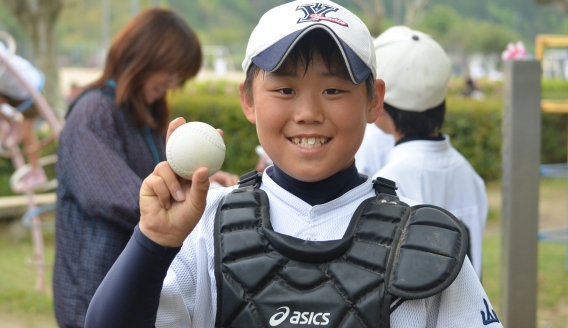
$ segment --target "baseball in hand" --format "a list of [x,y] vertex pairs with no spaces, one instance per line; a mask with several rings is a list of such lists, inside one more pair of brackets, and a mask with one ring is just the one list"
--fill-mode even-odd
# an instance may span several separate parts
[[193,174],[199,167],[208,167],[209,177],[219,171],[224,161],[226,149],[223,139],[217,130],[208,124],[201,122],[188,122],[175,129],[169,138],[166,147],[166,152],[167,160],[172,169],[180,176],[190,181]]

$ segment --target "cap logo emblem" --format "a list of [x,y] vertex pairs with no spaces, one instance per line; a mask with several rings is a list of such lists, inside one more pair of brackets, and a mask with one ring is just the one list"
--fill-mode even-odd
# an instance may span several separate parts
[[338,11],[339,8],[334,7],[329,5],[319,3],[309,4],[299,6],[295,9],[304,11],[304,17],[299,19],[297,23],[314,22],[323,21],[327,21],[332,22],[346,27],[349,25],[340,19],[331,17],[327,17],[326,14]]

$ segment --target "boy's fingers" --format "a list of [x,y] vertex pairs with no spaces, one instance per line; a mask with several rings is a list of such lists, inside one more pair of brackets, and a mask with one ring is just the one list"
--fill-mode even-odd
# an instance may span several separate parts
[[182,201],[185,199],[185,195],[180,184],[177,176],[170,166],[168,162],[165,161],[158,164],[155,168],[154,173],[162,178],[166,184],[167,188],[168,188],[171,195],[176,201]]
[[206,205],[206,201],[207,193],[209,189],[208,169],[205,167],[201,167],[195,171],[192,177],[192,183],[189,196],[191,201],[193,204],[198,215],[201,216],[204,210]]
[[170,192],[164,180],[160,176],[156,175],[150,175],[146,180],[146,185],[151,189],[158,199],[160,204],[162,208],[169,209],[171,196]]
[[224,137],[224,133],[223,130],[218,128],[219,129],[216,129],[219,133],[221,136],[222,137]]
[[179,117],[171,121],[168,127],[166,138],[166,144],[170,136],[173,132],[176,129],[180,126],[186,123],[185,119],[183,117]]

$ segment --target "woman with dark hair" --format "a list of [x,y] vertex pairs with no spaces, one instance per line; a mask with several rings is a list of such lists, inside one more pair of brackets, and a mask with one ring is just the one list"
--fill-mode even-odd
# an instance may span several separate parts
[[139,192],[143,179],[151,173],[159,162],[165,160],[165,136],[170,118],[166,95],[167,90],[182,86],[184,82],[196,75],[200,67],[202,56],[198,39],[186,22],[177,14],[169,10],[152,9],[139,14],[116,36],[111,45],[102,76],[88,87],[70,106],[65,127],[61,134],[58,153],[58,183],[56,218],[56,255],[53,282],[55,313],[59,325],[63,327],[82,327],[87,308],[96,289],[129,240],[140,216]]

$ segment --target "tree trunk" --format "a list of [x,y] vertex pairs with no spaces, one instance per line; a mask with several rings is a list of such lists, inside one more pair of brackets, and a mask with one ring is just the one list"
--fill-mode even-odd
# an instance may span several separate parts
[[63,6],[63,0],[3,0],[6,6],[15,16],[26,32],[31,41],[37,66],[42,71],[46,78],[45,85],[45,93],[47,102],[54,108],[63,108],[63,100],[59,85],[58,45],[56,35],[56,25]]
[[421,15],[424,9],[428,3],[428,0],[405,0],[405,15],[404,24],[407,26],[412,28],[418,25],[420,18],[421,20]]
[[384,12],[385,12],[383,0],[370,0],[372,1],[364,0],[354,0],[354,3],[362,10],[362,14],[367,22],[369,30],[371,35],[375,37],[382,33],[382,21],[384,17]]

